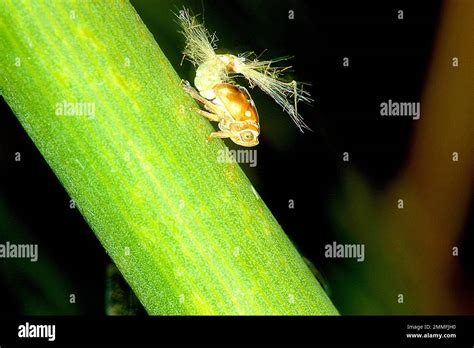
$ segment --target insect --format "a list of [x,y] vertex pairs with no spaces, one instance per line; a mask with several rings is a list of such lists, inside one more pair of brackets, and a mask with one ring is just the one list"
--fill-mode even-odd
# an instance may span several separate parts
[[191,16],[187,9],[182,9],[178,17],[186,42],[183,55],[197,67],[194,81],[195,89],[188,81],[182,80],[181,84],[184,90],[197,101],[202,104],[205,110],[193,108],[196,112],[212,121],[218,122],[219,131],[210,134],[208,139],[219,138],[229,138],[238,145],[249,147],[255,146],[259,143],[260,127],[257,109],[247,89],[237,84],[234,77],[240,75],[248,81],[250,89],[256,86],[275,100],[291,118],[302,132],[306,129],[310,130],[299,113],[297,107],[298,102],[302,101],[308,103],[312,102],[310,94],[303,90],[303,84],[295,81],[285,82],[282,78],[282,74],[291,67],[276,67],[271,64],[289,59],[284,57],[271,60],[259,61],[251,51],[239,55],[227,54],[219,54],[215,53],[217,38],[215,34],[211,35],[203,25],[197,21],[196,17]]

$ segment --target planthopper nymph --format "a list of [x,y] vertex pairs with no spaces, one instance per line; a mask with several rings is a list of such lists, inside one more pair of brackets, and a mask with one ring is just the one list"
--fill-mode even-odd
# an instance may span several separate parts
[[183,53],[197,68],[194,83],[195,88],[187,81],[182,81],[182,88],[196,100],[203,105],[205,110],[194,108],[196,112],[212,121],[218,122],[219,131],[210,134],[209,139],[216,138],[229,138],[238,145],[249,147],[257,145],[260,132],[259,117],[256,107],[247,89],[237,84],[232,77],[241,75],[248,81],[250,88],[256,86],[274,99],[292,119],[301,131],[309,129],[298,112],[297,105],[300,100],[309,104],[312,100],[309,93],[303,90],[303,84],[295,81],[287,82],[281,79],[283,72],[291,67],[273,67],[273,63],[284,61],[288,57],[259,61],[251,51],[239,55],[227,54],[219,54],[215,53],[217,38],[215,34],[211,35],[202,24],[197,21],[196,17],[191,16],[187,9],[182,9],[178,16],[182,31],[186,41]]

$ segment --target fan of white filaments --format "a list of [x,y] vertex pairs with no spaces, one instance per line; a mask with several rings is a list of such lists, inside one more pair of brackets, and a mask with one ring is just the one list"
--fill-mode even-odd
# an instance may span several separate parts
[[246,53],[241,55],[237,59],[237,67],[236,71],[244,76],[249,82],[251,87],[255,85],[275,100],[292,119],[301,131],[305,129],[311,130],[304,122],[302,117],[298,112],[297,106],[300,101],[310,104],[313,100],[308,92],[304,90],[304,84],[295,81],[287,82],[281,80],[280,76],[291,67],[275,67],[271,64],[289,59],[287,57],[283,57],[271,60],[261,61],[257,59],[248,59],[253,53]]
[[183,53],[196,67],[206,62],[218,59],[215,52],[216,46],[215,44],[218,40],[215,34],[210,34],[204,26],[197,21],[196,17],[191,16],[188,9],[184,9],[179,12],[178,18],[182,29],[182,33],[186,40],[185,46]]

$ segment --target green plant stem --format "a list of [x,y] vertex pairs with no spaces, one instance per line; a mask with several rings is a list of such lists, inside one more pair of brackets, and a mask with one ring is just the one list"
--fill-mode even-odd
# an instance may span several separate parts
[[[156,314],[337,314],[335,308],[238,165],[217,162],[218,153],[226,147],[221,140],[206,142],[207,135],[213,130],[210,123],[189,109],[196,104],[180,89],[180,79],[131,5],[126,1],[30,1],[2,0],[0,7],[0,91],[95,233],[149,313]],[[62,116],[58,103],[93,103],[94,116]]]

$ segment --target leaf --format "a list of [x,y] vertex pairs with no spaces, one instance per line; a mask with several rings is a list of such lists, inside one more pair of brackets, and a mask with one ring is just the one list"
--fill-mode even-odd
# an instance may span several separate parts
[[196,104],[180,89],[180,79],[131,5],[126,1],[23,1],[3,0],[0,9],[0,87],[6,100],[123,275],[149,314],[337,314],[336,310],[281,228],[239,167],[233,163],[218,163],[217,158],[226,145],[220,140],[205,142],[212,129],[210,123],[189,109]]

